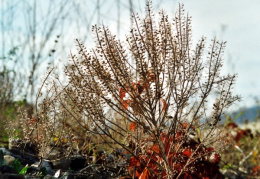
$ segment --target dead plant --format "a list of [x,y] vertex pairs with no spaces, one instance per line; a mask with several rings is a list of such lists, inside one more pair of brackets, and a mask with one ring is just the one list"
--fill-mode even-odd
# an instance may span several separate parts
[[[225,110],[240,98],[231,94],[236,75],[221,76],[220,71],[223,64],[222,58],[226,42],[219,42],[215,37],[212,41],[207,52],[207,57],[203,58],[205,47],[205,40],[204,36],[195,46],[191,42],[191,17],[184,14],[183,4],[179,6],[174,18],[171,22],[164,11],[160,11],[160,21],[156,23],[150,1],[147,5],[145,18],[141,18],[136,14],[132,15],[133,26],[125,42],[118,41],[105,26],[93,26],[93,32],[96,37],[96,47],[88,50],[77,38],[78,55],[70,54],[71,63],[65,67],[65,73],[68,78],[68,84],[59,84],[58,80],[50,80],[49,89],[46,96],[39,105],[31,131],[27,132],[29,138],[43,141],[56,136],[61,140],[68,139],[73,145],[72,135],[82,137],[84,147],[87,143],[86,136],[91,136],[91,143],[97,143],[94,138],[99,139],[99,143],[112,148],[119,147],[123,148],[132,156],[129,161],[129,170],[132,177],[148,176],[152,178],[213,177],[220,175],[218,168],[219,156],[216,151],[224,145],[214,149],[210,147],[216,142],[221,143],[222,137],[218,131],[218,125]],[[207,129],[203,137],[199,133],[202,129]],[[66,128],[68,136],[63,134]],[[212,116],[208,113],[212,108]],[[39,144],[45,145],[44,141]],[[33,133],[34,138],[30,138]]]

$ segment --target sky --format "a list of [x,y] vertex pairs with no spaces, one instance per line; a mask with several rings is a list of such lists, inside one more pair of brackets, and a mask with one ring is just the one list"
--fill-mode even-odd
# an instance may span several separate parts
[[[248,1],[242,0],[182,0],[186,10],[193,17],[192,20],[194,42],[202,35],[206,36],[208,40],[216,36],[217,39],[227,41],[227,45],[224,58],[224,68],[223,66],[224,73],[237,73],[238,75],[237,81],[233,92],[242,96],[242,101],[238,106],[243,106],[244,105],[248,107],[255,104],[255,98],[260,98],[260,81],[258,77],[260,76],[260,27],[260,0],[254,0]],[[162,5],[162,7],[166,9],[170,13],[171,9],[170,0],[168,5]]]
[[[192,25],[193,41],[194,45],[203,36],[207,37],[207,42],[216,37],[217,39],[227,41],[227,46],[225,51],[223,73],[225,74],[229,73],[233,74],[237,72],[238,76],[237,81],[233,93],[241,95],[243,100],[238,106],[244,106],[248,107],[255,104],[255,98],[260,100],[260,80],[257,79],[260,74],[260,16],[260,0],[252,0],[248,1],[244,0],[184,0],[180,1],[172,0],[153,0],[153,5],[157,18],[159,9],[165,9],[171,20],[174,16],[174,12],[178,9],[178,3],[183,3],[186,11],[192,18]],[[96,8],[96,0],[73,0],[67,2],[72,2],[79,5],[79,9],[74,8],[69,6],[65,11],[64,18],[71,20],[63,24],[64,29],[63,33],[67,35],[59,37],[67,47],[61,49],[64,51],[54,58],[64,59],[67,58],[68,54],[76,51],[75,40],[77,38],[81,39],[86,38],[85,43],[87,47],[93,46],[94,42],[89,25],[93,25],[97,23],[107,25],[112,33],[122,40],[126,40],[124,34],[128,34],[130,25],[129,12],[129,1],[127,0],[100,0],[100,16],[98,19]],[[21,33],[25,30],[23,21],[21,19],[24,13],[19,13],[15,8],[14,15],[16,18],[15,24],[21,30],[11,32],[15,35]],[[141,17],[146,13],[144,9],[146,0],[132,0],[134,12],[138,12]],[[44,14],[48,6],[44,0],[38,0],[39,6],[37,12]],[[48,44],[46,52],[52,48],[56,37],[59,33],[58,30],[52,36],[52,43]],[[120,2],[120,31],[118,31],[118,17],[117,2]],[[75,17],[83,23],[81,24],[75,22]],[[39,33],[36,39],[41,40],[41,34]],[[42,21],[41,16],[37,16],[40,23]],[[58,1],[53,2],[58,3],[54,7],[59,7]],[[81,15],[76,17],[77,13]],[[20,9],[23,7],[21,3]]]
[[[187,13],[192,16],[192,25],[193,39],[194,45],[202,36],[206,37],[208,42],[215,37],[220,40],[227,41],[227,46],[225,51],[223,73],[238,74],[237,82],[234,88],[234,94],[238,94],[242,96],[242,101],[237,106],[251,106],[255,104],[255,98],[260,99],[260,81],[258,77],[260,76],[260,10],[260,0],[252,0],[248,1],[244,0],[184,0],[180,1],[170,0],[164,0],[162,1],[154,0],[153,3],[155,13],[158,17],[158,9],[165,9],[171,19],[174,17],[174,13],[178,7],[178,3],[183,3]],[[120,19],[124,24],[120,33],[120,37],[123,38],[122,33],[128,33],[129,21],[129,13],[124,11]],[[102,22],[110,28],[113,33],[117,34],[116,21],[106,21],[101,19]],[[134,1],[136,6],[135,10],[141,15],[145,14],[141,7],[144,6],[145,1]],[[113,8],[109,9],[112,11],[112,16],[116,16],[115,3]],[[111,7],[111,2],[106,5]],[[105,8],[106,6],[101,7]]]

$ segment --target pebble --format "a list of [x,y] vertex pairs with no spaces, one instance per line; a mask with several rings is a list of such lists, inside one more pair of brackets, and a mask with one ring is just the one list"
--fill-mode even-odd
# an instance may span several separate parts
[[15,159],[13,156],[9,155],[4,155],[4,165],[11,165],[12,163]]

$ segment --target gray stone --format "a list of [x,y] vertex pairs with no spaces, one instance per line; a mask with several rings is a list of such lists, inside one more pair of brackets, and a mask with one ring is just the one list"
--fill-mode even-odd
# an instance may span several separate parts
[[15,159],[13,156],[9,155],[4,155],[4,165],[11,165],[12,163]]
[[14,174],[3,174],[5,175],[0,175],[0,178],[3,179],[25,179],[25,176],[24,175]]
[[68,170],[71,164],[71,160],[66,158],[61,158],[63,159],[54,160],[52,161],[53,167],[53,169],[55,169]]
[[45,168],[47,173],[48,174],[53,176],[55,173],[56,172],[52,169],[52,165],[47,161],[43,160],[40,166],[38,167],[37,167],[39,164],[39,162],[37,162],[31,165],[31,167],[27,168],[31,170],[29,171],[33,170],[31,171],[34,172],[34,173],[39,171],[41,167],[42,168]]
[[53,176],[55,173],[55,172],[52,168],[51,164],[48,162],[44,160],[41,165],[41,167],[45,167],[47,172],[47,174],[48,174]]
[[71,157],[71,163],[70,168],[75,171],[77,171],[85,167],[87,162],[87,159],[81,155],[77,154],[79,155],[75,155]]
[[71,173],[72,172],[65,172],[63,176],[62,175],[62,179],[74,179],[78,177],[76,175]]
[[30,165],[38,161],[39,161],[39,160],[36,155],[30,153],[26,153],[21,150],[16,149],[12,149],[8,151],[11,152],[11,156],[15,157],[16,158],[20,161],[22,165],[26,165],[26,164]]
[[57,179],[51,175],[47,174],[43,179]]
[[39,171],[40,169],[36,167],[29,166],[27,170],[27,174],[28,173],[31,175],[36,175]]
[[5,173],[14,174],[18,174],[18,172],[10,166],[8,165],[4,165],[0,167],[0,170],[2,174],[7,174]]
[[3,154],[6,155],[11,155],[11,152],[7,150],[9,149],[4,148],[0,148],[1,151],[2,149]]

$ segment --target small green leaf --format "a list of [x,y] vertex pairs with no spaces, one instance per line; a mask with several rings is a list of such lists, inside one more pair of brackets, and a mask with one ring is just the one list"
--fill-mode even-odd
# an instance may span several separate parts
[[17,159],[16,159],[12,162],[11,167],[14,168],[17,172],[21,171],[21,164],[19,160]]
[[21,175],[25,175],[27,171],[28,167],[28,163],[19,173]]
[[229,169],[233,169],[233,166],[230,164],[226,164],[228,165],[225,165],[221,168],[224,170]]
[[226,126],[230,123],[233,122],[238,118],[245,112],[243,111],[239,113],[235,116],[235,117],[231,119],[231,118],[232,117],[228,116],[225,122],[225,126]]

